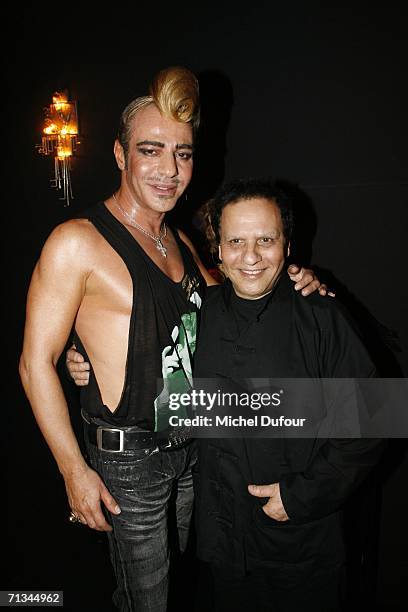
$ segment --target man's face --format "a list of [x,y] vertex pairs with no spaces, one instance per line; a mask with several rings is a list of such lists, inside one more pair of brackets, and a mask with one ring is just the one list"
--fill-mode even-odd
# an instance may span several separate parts
[[220,237],[219,256],[223,266],[223,271],[230,280],[237,295],[246,299],[258,299],[272,290],[282,270],[285,259],[289,252],[289,247],[285,248],[285,242],[281,217],[279,209],[274,202],[261,198],[247,199],[226,205],[222,212],[220,227]]
[[133,121],[132,129],[126,165],[122,147],[116,140],[115,147],[115,154],[118,165],[122,173],[122,183],[121,187],[128,199],[134,206],[162,213],[171,210],[190,182],[193,167],[192,154],[193,143],[191,126],[162,116],[155,105],[151,104],[137,112]]

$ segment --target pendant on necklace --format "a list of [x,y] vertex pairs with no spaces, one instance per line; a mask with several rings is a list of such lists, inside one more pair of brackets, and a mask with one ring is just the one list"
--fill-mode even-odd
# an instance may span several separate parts
[[157,239],[159,240],[156,240],[156,247],[162,255],[162,256],[166,258],[167,256],[167,251],[166,247],[162,244],[161,239]]

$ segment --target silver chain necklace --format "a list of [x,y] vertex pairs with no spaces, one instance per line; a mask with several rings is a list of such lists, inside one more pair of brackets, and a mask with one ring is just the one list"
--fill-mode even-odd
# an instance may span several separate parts
[[167,227],[164,221],[163,226],[161,231],[159,235],[155,235],[149,232],[137,223],[134,220],[121,206],[118,201],[114,193],[113,192],[112,196],[116,206],[122,213],[126,218],[129,224],[133,227],[137,229],[145,235],[150,238],[155,242],[157,248],[163,257],[167,257],[167,248],[163,245],[162,241],[167,235]]

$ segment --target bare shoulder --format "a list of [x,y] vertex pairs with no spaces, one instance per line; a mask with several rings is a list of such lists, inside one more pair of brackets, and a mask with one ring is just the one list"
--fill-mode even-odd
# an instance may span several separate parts
[[56,226],[52,231],[47,239],[46,244],[51,243],[56,246],[61,245],[61,246],[74,248],[79,245],[85,246],[95,240],[96,236],[96,231],[92,223],[86,219],[72,219]]
[[52,271],[65,271],[70,270],[73,274],[75,270],[85,272],[89,272],[93,267],[94,260],[97,249],[97,232],[93,225],[86,219],[73,219],[60,224],[54,228],[48,237],[42,249],[40,257],[37,266],[41,272]]
[[71,256],[78,255],[84,256],[85,254],[89,255],[96,246],[98,239],[98,233],[92,223],[86,219],[74,219],[62,223],[56,226],[52,231],[46,241],[43,248],[42,255],[51,253],[55,256],[67,254]]

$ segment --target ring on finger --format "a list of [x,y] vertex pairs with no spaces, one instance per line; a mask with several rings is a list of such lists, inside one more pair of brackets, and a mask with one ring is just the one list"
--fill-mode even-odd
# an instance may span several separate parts
[[81,519],[80,518],[75,512],[71,511],[69,518],[69,521],[72,523],[81,523]]

